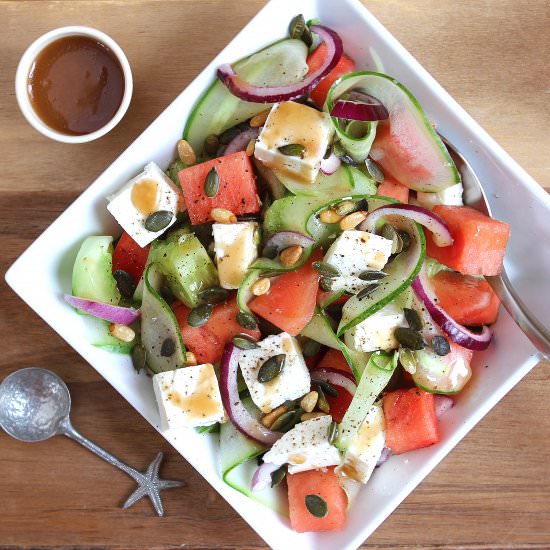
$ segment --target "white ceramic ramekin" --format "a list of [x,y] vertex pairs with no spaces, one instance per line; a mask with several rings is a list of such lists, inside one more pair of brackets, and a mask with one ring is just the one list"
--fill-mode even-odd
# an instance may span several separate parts
[[[133,89],[133,80],[130,65],[126,56],[118,44],[106,34],[94,28],[82,26],[66,26],[49,31],[35,40],[27,49],[21,58],[16,72],[15,83],[16,96],[20,109],[27,120],[37,131],[54,140],[67,143],[82,143],[92,141],[106,134],[118,124],[126,112],[131,100]],[[68,36],[85,36],[98,40],[110,49],[118,60],[123,70],[124,84],[124,91],[122,101],[119,108],[113,117],[107,124],[95,131],[84,135],[70,135],[59,132],[53,129],[42,120],[35,112],[30,101],[27,88],[28,82],[28,76],[33,62],[41,51],[52,42]]]

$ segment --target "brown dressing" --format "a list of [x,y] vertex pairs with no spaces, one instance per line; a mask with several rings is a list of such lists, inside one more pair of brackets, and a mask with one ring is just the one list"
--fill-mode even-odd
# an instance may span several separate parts
[[136,209],[145,216],[148,216],[158,210],[159,196],[158,183],[151,179],[145,179],[137,182],[132,186],[131,195],[131,200]]
[[33,62],[28,78],[28,94],[33,108],[38,116],[55,131],[70,135],[82,135],[91,133],[105,126],[114,116],[121,104],[124,91],[124,77],[122,67],[113,52],[103,44],[91,38],[83,36],[70,36],[55,41],[43,49]]

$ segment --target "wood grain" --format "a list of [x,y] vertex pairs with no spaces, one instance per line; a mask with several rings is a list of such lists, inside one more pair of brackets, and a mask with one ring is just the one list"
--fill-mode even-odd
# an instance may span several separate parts
[[[0,182],[1,273],[173,99],[265,2],[257,0],[0,1],[0,16],[3,23],[0,62],[0,138],[3,166]],[[0,435],[0,548],[169,548],[184,545],[188,548],[263,548],[263,542],[179,455],[90,367],[9,290],[1,278],[0,332],[4,343],[0,363],[0,379],[15,369],[33,365],[45,366],[59,373],[68,383],[74,399],[74,424],[85,434],[136,467],[145,467],[160,448],[166,452],[163,476],[187,481],[187,488],[165,493],[166,518],[156,518],[146,501],[125,512],[117,507],[133,486],[129,478],[62,437],[31,446]],[[550,385],[550,365],[542,363],[508,395],[370,538],[369,548],[497,549],[550,548],[550,422],[547,401]],[[550,2],[543,0],[365,0],[366,5],[489,132],[545,187],[550,187],[550,118],[549,99]],[[97,26],[115,38],[126,52],[134,71],[135,89],[132,105],[122,123],[107,136],[93,143],[73,147],[47,140],[26,124],[16,105],[13,82],[17,61],[29,42],[48,29],[68,24]]]

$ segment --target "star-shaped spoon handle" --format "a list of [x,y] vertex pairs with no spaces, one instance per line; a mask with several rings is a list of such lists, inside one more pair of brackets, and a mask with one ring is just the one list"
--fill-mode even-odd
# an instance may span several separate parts
[[160,495],[160,491],[170,488],[186,486],[184,482],[178,481],[160,479],[159,474],[160,467],[163,457],[163,453],[159,452],[155,458],[150,464],[145,472],[141,472],[129,466],[113,455],[79,433],[72,425],[67,416],[59,425],[58,432],[76,441],[106,461],[123,471],[137,482],[138,487],[128,498],[124,503],[122,507],[126,509],[145,496],[149,497],[158,515],[163,516],[164,510]]

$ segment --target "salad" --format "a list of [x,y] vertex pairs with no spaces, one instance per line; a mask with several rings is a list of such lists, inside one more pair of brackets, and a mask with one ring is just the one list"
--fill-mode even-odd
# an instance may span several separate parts
[[109,198],[107,208],[121,227],[121,235],[91,236],[83,241],[74,263],[71,294],[64,299],[86,317],[91,343],[110,351],[130,354],[136,371],[151,376],[163,430],[195,430],[218,440],[220,474],[225,482],[253,499],[287,514],[296,532],[343,530],[347,512],[356,494],[391,454],[405,453],[440,442],[439,420],[471,378],[473,352],[487,348],[500,303],[483,276],[499,274],[511,228],[463,204],[461,178],[444,144],[412,94],[392,77],[381,72],[357,71],[336,31],[297,15],[290,23],[289,36],[231,65],[219,66],[217,78],[194,106],[177,147],[177,159],[165,170],[144,158],[144,170]]

